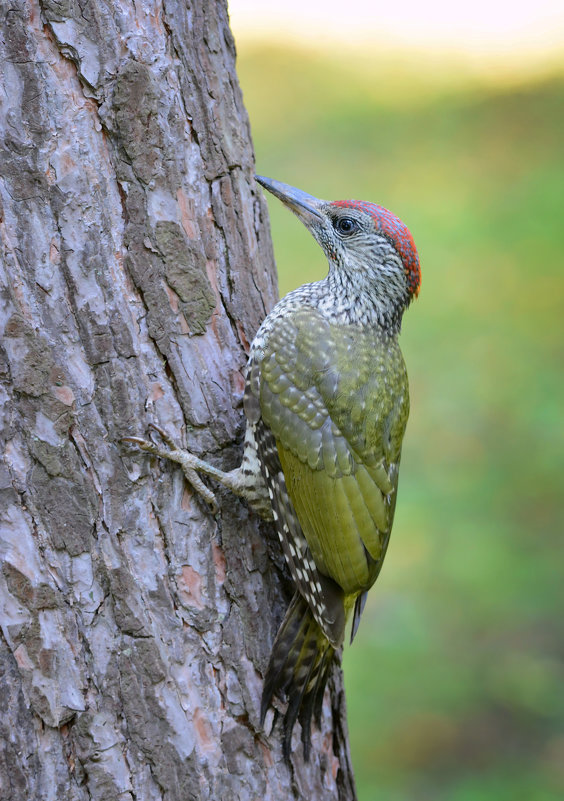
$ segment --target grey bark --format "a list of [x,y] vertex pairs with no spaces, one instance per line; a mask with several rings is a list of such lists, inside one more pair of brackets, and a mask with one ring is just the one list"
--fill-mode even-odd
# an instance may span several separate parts
[[344,700],[339,670],[325,699],[321,731],[314,732],[312,760],[307,765],[298,746],[290,769],[283,763],[279,735],[261,733],[258,716],[262,679],[275,633],[290,596],[281,556],[270,529],[237,500],[220,491],[222,511],[215,519],[186,486],[179,467],[141,455],[119,441],[124,435],[143,435],[152,420],[227,470],[239,462],[243,432],[242,397],[247,346],[277,293],[265,203],[254,182],[249,125],[235,74],[235,54],[224,2],[217,0],[6,0],[1,4],[0,183],[0,402],[2,458],[0,462],[0,798],[44,801],[355,798],[344,721]]

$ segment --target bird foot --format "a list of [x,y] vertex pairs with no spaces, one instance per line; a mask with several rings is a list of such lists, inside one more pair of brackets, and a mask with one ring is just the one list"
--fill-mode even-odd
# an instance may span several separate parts
[[154,423],[150,423],[149,427],[158,434],[164,445],[139,437],[123,437],[122,442],[128,442],[146,452],[162,458],[170,460],[180,465],[187,481],[192,487],[208,504],[213,514],[217,514],[219,507],[215,495],[203,482],[197,471],[213,477],[222,482],[226,474],[179,446],[171,436],[163,429]]

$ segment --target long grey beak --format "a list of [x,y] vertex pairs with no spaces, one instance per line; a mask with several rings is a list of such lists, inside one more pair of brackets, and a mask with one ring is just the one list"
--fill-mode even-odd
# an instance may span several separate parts
[[276,180],[256,175],[256,180],[266,189],[278,198],[299,217],[306,227],[311,228],[313,224],[323,219],[323,215],[320,210],[325,201],[316,198],[301,190]]

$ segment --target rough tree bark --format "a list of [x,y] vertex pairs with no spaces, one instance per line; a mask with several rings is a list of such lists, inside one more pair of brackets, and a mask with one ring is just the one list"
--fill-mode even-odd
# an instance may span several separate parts
[[269,737],[260,732],[258,716],[262,677],[275,633],[290,596],[281,556],[271,531],[240,502],[221,491],[222,511],[215,519],[185,485],[180,469],[136,452],[119,441],[126,434],[144,434],[150,420],[183,437],[190,449],[229,469],[239,462],[243,430],[242,397],[247,346],[277,293],[265,203],[254,184],[249,126],[234,68],[235,54],[224,1],[206,0],[3,0],[0,111],[1,350],[0,573],[0,798],[44,801],[236,799],[352,799],[354,788],[346,740],[342,686],[338,670],[325,704],[321,732],[315,732],[310,764],[296,747],[291,770],[283,763],[277,730]]

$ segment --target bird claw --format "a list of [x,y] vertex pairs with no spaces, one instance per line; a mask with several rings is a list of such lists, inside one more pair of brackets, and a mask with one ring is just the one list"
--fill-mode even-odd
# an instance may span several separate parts
[[175,441],[164,429],[153,423],[149,423],[149,428],[155,431],[167,447],[166,448],[151,441],[140,437],[130,436],[121,438],[121,442],[127,442],[152,455],[175,462],[181,466],[186,479],[191,486],[206,502],[215,516],[219,509],[217,501],[213,492],[204,484],[197,471],[202,470],[206,473],[207,464],[203,461],[178,445]]

